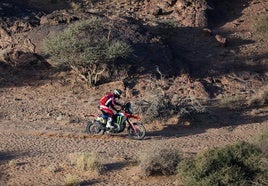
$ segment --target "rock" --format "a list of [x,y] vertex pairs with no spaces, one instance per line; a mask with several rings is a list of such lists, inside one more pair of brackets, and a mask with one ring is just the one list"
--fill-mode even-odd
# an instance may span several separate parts
[[9,48],[7,48],[0,51],[0,61],[6,61],[8,54],[13,50]]
[[0,39],[1,39],[0,43],[0,47],[1,49],[5,49],[9,47],[11,45],[12,41],[13,41],[11,36],[9,34],[6,29],[0,26]]
[[17,33],[26,32],[32,29],[32,27],[30,23],[26,21],[18,20],[17,21],[16,20],[11,28],[10,26],[10,31],[14,33]]
[[176,8],[180,9],[184,9],[186,7],[186,3],[185,0],[178,0],[175,5],[176,5]]
[[76,16],[73,12],[65,10],[59,10],[55,11],[50,14],[42,16],[40,20],[40,24],[43,25],[45,24],[56,25],[64,23],[67,24],[80,19],[81,18],[78,13]]
[[156,7],[155,10],[153,10],[152,14],[156,17],[163,14],[163,12],[162,8],[158,7]]
[[204,35],[207,36],[212,36],[212,30],[207,28],[204,28],[203,31]]
[[58,121],[59,121],[63,120],[63,116],[61,115],[60,115],[55,119]]
[[227,44],[227,39],[226,38],[221,36],[222,35],[216,34],[215,37],[216,40],[220,45],[225,47]]
[[49,18],[45,15],[41,17],[40,20],[40,25],[48,24],[49,23],[48,19]]

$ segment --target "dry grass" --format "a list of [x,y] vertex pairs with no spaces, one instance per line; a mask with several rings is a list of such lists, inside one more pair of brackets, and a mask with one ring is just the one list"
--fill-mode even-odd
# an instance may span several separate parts
[[245,107],[246,99],[245,97],[238,95],[236,96],[226,97],[222,99],[221,99],[219,103],[221,107],[227,108],[231,110],[236,110],[243,109]]
[[72,175],[68,174],[65,178],[64,186],[79,186],[80,184],[76,177]]
[[226,97],[220,100],[219,105],[222,107],[227,108],[231,110],[238,110],[243,109],[248,107],[257,106],[261,106],[265,105],[268,101],[268,85],[264,85],[257,90],[256,91],[251,97],[247,98],[246,97],[242,95],[238,95],[234,96]]
[[100,160],[100,159],[97,154],[93,153],[74,153],[76,154],[71,154],[70,157],[71,163],[75,165],[79,170],[86,171],[94,171],[98,173],[102,173],[104,171],[104,167]]
[[54,165],[50,165],[46,168],[50,171],[48,172],[55,173],[60,171],[60,168]]
[[257,34],[262,37],[267,37],[268,35],[268,14],[266,14],[268,13],[264,14],[258,17],[254,25],[254,29]]
[[10,160],[8,163],[9,167],[16,167],[17,166],[17,162],[14,160]]
[[264,131],[254,139],[254,144],[256,144],[261,150],[264,155],[268,158],[268,130],[266,131]]
[[247,104],[250,106],[262,106],[268,102],[268,85],[265,85],[259,89],[248,101]]
[[69,5],[72,9],[76,10],[80,8],[81,6],[81,4],[79,3],[73,2],[73,1],[69,3]]
[[148,148],[144,151],[140,153],[138,157],[139,161],[139,165],[141,170],[142,175],[146,176],[161,175],[171,175],[175,173],[177,164],[180,160],[180,156],[178,150],[173,149],[162,146],[160,146],[156,144]]

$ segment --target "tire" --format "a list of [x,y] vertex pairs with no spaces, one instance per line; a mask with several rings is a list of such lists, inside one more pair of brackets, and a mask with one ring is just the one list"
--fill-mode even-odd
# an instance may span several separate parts
[[88,134],[97,135],[102,135],[104,132],[104,128],[103,130],[101,124],[97,123],[99,122],[93,121],[89,121],[91,122],[88,122],[86,127],[86,131]]
[[130,125],[128,128],[128,136],[132,139],[137,140],[141,140],[145,137],[146,131],[145,127],[140,123],[134,123],[134,124],[136,128],[136,134],[134,130]]

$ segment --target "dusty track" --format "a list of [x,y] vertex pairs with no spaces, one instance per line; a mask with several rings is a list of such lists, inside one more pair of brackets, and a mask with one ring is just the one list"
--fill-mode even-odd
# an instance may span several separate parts
[[[151,135],[149,129],[148,136],[142,141],[136,141],[128,139],[124,134],[116,136],[89,137],[83,133],[84,127],[83,125],[76,126],[76,130],[80,130],[80,132],[75,131],[71,132],[69,128],[62,126],[60,131],[50,129],[42,130],[31,127],[27,130],[17,127],[25,124],[8,121],[2,121],[0,133],[1,139],[0,145],[1,147],[1,184],[14,185],[61,185],[64,181],[64,176],[68,174],[77,175],[84,185],[147,185],[176,185],[178,178],[174,177],[168,177],[140,178],[140,174],[138,168],[132,163],[140,150],[156,144],[178,149],[182,152],[183,156],[188,156],[194,153],[210,148],[236,142],[242,140],[248,141],[255,135],[268,128],[268,122],[250,124],[238,126],[232,129],[226,127],[205,130],[201,127],[197,129],[186,129],[178,130],[177,136],[161,137],[161,130],[158,135]],[[70,163],[69,155],[77,152],[98,152],[103,162],[107,168],[106,173],[102,175],[93,174],[89,172],[81,172],[72,167]],[[14,160],[17,164],[15,167],[9,166],[6,161]],[[51,166],[55,167],[60,170],[55,173],[49,171]]]

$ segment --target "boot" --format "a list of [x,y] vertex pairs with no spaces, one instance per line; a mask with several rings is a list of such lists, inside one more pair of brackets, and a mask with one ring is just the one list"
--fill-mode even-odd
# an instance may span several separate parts
[[113,129],[114,127],[112,124],[112,118],[110,117],[108,117],[106,127],[107,128]]

